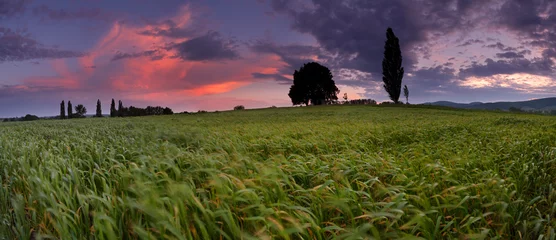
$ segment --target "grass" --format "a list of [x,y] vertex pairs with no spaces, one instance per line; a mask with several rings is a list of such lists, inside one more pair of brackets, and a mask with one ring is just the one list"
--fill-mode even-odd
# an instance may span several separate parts
[[556,117],[492,112],[442,109],[356,106],[325,106],[319,107],[253,110],[188,115],[43,121],[0,124],[0,239],[349,239],[556,239]]

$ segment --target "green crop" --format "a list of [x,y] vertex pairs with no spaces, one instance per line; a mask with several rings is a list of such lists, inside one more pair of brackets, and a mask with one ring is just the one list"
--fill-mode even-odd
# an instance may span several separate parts
[[556,239],[556,117],[492,112],[402,107],[324,106],[320,107],[280,108],[185,115],[40,121],[0,124],[0,239],[451,239]]

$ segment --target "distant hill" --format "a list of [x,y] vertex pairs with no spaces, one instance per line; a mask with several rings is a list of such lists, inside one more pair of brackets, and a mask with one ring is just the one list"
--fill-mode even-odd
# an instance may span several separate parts
[[556,97],[551,98],[547,98],[531,100],[527,101],[511,102],[497,102],[487,103],[475,102],[467,104],[463,103],[457,103],[446,101],[441,101],[429,103],[423,103],[426,105],[431,105],[444,106],[458,108],[471,109],[500,110],[508,110],[511,108],[516,108],[525,111],[544,111],[549,112],[556,109]]

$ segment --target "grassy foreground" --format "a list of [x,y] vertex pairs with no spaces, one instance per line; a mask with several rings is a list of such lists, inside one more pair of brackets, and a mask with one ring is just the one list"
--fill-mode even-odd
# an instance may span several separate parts
[[160,116],[118,119],[79,119],[0,124],[0,239],[294,239],[447,239],[451,238],[482,239],[556,239],[556,117],[473,111],[389,107],[349,106],[253,110],[189,115]]

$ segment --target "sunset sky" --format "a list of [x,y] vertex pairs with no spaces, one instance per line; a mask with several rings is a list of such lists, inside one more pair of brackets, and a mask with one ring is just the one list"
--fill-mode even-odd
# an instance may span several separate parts
[[293,72],[307,62],[316,61],[330,68],[341,93],[347,92],[350,99],[367,98],[383,101],[389,100],[382,87],[381,63],[383,55],[386,28],[390,26],[400,39],[406,73],[403,83],[410,89],[410,102],[417,103],[444,100],[462,102],[514,101],[556,96],[556,0],[546,0],[254,0],[0,0],[0,117],[22,116],[28,113],[43,116],[57,116],[61,100],[84,105],[94,114],[97,98],[102,101],[104,114],[108,113],[111,98],[122,100],[124,104],[142,107],[149,105],[170,106],[175,112],[205,110],[228,110],[241,103],[247,108],[292,105],[287,95]]

